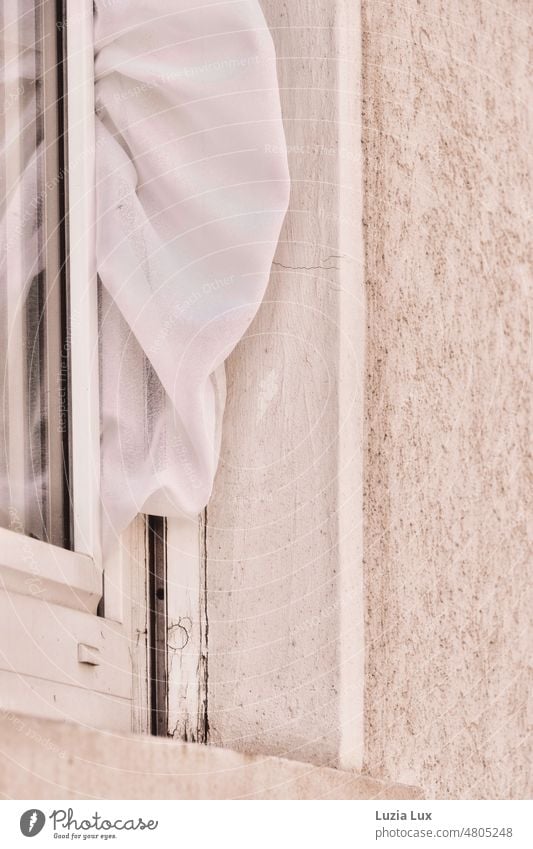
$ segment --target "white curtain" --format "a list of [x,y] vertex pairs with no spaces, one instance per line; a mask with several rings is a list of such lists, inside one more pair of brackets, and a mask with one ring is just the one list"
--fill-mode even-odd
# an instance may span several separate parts
[[[12,0],[0,7],[0,404],[0,525],[42,539],[48,538],[49,512],[49,496],[54,475],[48,464],[48,441],[57,441],[57,433],[49,433],[48,416],[51,393],[44,392],[45,369],[42,355],[46,308],[43,230],[41,226],[45,195],[42,134],[43,116],[38,87],[42,76],[42,54],[33,0]],[[54,473],[61,475],[60,467]]]
[[[242,336],[261,302],[288,200],[289,186],[273,44],[257,0],[97,0],[95,10],[97,263],[100,301],[103,544],[108,548],[138,512],[172,516],[198,514],[209,498],[217,466],[224,401],[224,360]],[[42,68],[38,6],[31,0],[15,0],[2,6],[0,97],[0,362],[0,524],[50,540],[49,501],[55,478],[61,479],[61,464],[50,464],[46,445],[62,436],[47,425],[49,405],[62,403],[56,387],[53,400],[47,392],[45,363],[41,363],[44,286],[43,170],[42,105],[38,94]]]
[[207,2],[196,0],[97,0],[95,17],[97,132],[97,265],[100,281],[102,446],[102,490],[105,538],[107,546],[138,512],[169,516],[198,514],[209,500],[218,461],[225,393],[224,362],[249,325],[263,297],[288,200],[289,185],[273,44],[258,0]]

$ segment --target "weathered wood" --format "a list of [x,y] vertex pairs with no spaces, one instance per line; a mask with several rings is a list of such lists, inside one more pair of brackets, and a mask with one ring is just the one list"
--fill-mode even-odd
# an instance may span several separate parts
[[152,734],[158,736],[168,736],[168,686],[167,663],[167,618],[166,521],[163,517],[149,516],[147,520],[148,536],[148,566],[149,652],[150,714],[150,729]]
[[139,516],[123,535],[129,556],[125,566],[125,576],[127,597],[125,600],[126,620],[124,624],[130,639],[130,651],[132,670],[131,730],[137,733],[150,733],[150,712],[148,638],[149,617],[148,610],[148,550],[147,525],[144,516]]
[[169,519],[167,523],[167,630],[168,658],[168,733],[176,739],[191,742],[206,742],[206,686],[207,664],[205,598],[204,520]]

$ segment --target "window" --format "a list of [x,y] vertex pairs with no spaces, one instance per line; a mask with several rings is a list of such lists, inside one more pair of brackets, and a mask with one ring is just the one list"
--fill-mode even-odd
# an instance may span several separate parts
[[[162,231],[152,240],[151,195],[142,211],[146,231],[139,240],[139,187],[133,180],[113,191],[122,174],[113,157],[99,156],[98,182],[111,187],[108,215],[95,213],[95,149],[93,7],[91,0],[18,0],[6,10],[6,55],[5,110],[14,102],[8,130],[4,124],[7,197],[18,209],[12,225],[12,263],[0,285],[10,298],[2,355],[5,426],[0,534],[0,707],[117,729],[135,729],[197,741],[207,740],[207,521],[176,518],[201,510],[209,494],[216,464],[224,390],[220,372],[224,357],[247,327],[264,292],[287,201],[288,185],[275,67],[269,32],[257,3],[237,12],[235,28],[222,9],[209,41],[220,61],[204,62],[203,18],[193,6],[188,12],[192,36],[174,76],[163,72],[144,85],[131,73],[129,92],[116,69],[124,45],[115,44],[109,63],[97,49],[98,91],[106,74],[118,78],[120,88],[99,101],[98,128],[109,130],[110,147],[139,162],[153,128],[151,106],[143,114],[140,93],[159,103],[158,83],[194,86],[184,118],[181,95],[173,97],[177,128],[159,127],[164,137],[177,137],[173,155],[156,156],[158,178],[181,161],[168,209],[177,208],[186,229],[182,232],[160,212],[154,191]],[[95,251],[97,222],[113,258],[110,282],[101,261],[101,317],[106,316],[105,296],[124,311],[115,325],[136,343],[139,307],[155,302],[132,360],[143,381],[124,380],[108,365],[106,338],[119,361],[125,358],[121,335],[99,331]],[[134,519],[113,556],[103,555],[101,509],[110,478],[117,504],[130,495],[122,528],[141,503],[144,510],[169,515],[168,520]],[[110,104],[124,112],[121,130],[138,127],[137,148],[131,138],[119,144]],[[184,24],[179,14],[170,38],[159,20],[157,32],[172,56]],[[123,27],[114,10],[102,2],[112,30]],[[122,428],[105,425],[120,406]],[[131,275],[140,270],[137,294],[132,294]],[[160,258],[159,244],[180,249]],[[106,432],[117,437],[109,451]],[[31,237],[19,232],[22,219]],[[160,364],[153,368],[147,350]],[[99,358],[107,364],[99,376]]]
[[0,537],[0,706],[6,710],[77,721],[96,727],[124,730],[147,728],[146,585],[147,533],[140,519],[125,533],[116,556],[103,563],[99,527],[99,443],[97,302],[93,249],[94,97],[92,27],[92,2],[7,0],[1,4],[2,96],[1,112],[2,250],[2,327],[0,349],[2,399]]
[[65,308],[65,232],[62,219],[64,188],[61,136],[62,78],[55,59],[62,46],[61,32],[56,28],[53,4],[36,5],[27,1],[3,4],[2,39],[2,105],[3,165],[1,177],[2,217],[2,343],[1,354],[2,430],[0,522],[3,526],[69,548],[70,532],[66,493],[68,457],[65,400],[66,389]]

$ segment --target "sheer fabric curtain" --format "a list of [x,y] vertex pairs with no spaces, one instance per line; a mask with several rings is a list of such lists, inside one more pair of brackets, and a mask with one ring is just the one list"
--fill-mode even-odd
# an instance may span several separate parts
[[[110,544],[139,511],[169,516],[198,514],[209,498],[217,465],[224,400],[224,360],[246,330],[261,301],[288,200],[289,185],[272,40],[257,0],[97,0],[95,8],[96,137],[96,259],[99,276],[102,439],[102,497],[106,546]],[[59,377],[47,351],[49,299],[42,209],[49,192],[57,192],[57,181],[44,186],[41,87],[41,4],[26,0],[2,4],[1,51],[3,55],[0,168],[1,212],[0,358],[2,407],[0,469],[0,524],[62,544],[49,530],[64,470],[50,458],[60,454],[62,432],[49,426],[51,403],[60,406]],[[76,322],[70,330],[75,344]]]
[[217,467],[225,395],[224,362],[249,325],[264,295],[273,256],[288,202],[289,185],[274,52],[271,38],[258,1],[202,2],[198,0],[97,0],[95,16],[97,140],[97,266],[100,282],[103,524],[108,545],[139,511],[169,516],[198,514],[208,501]]
[[[56,118],[58,104],[45,102],[44,82],[48,49],[45,45],[49,21],[42,5],[31,0],[11,0],[0,4],[0,395],[2,408],[0,418],[0,526],[60,545],[68,544],[67,519],[64,515],[63,431],[67,428],[62,413],[61,324],[60,320],[61,280],[58,257],[54,253],[58,237],[57,199],[60,185],[56,174],[51,181],[46,169],[46,159],[54,158],[54,143],[45,130]],[[54,233],[47,246],[47,234]]]

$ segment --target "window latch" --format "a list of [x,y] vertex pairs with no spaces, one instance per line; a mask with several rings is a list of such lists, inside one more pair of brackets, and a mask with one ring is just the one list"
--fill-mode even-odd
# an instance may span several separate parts
[[78,643],[78,662],[92,666],[96,666],[100,664],[99,649],[93,646],[81,643]]

